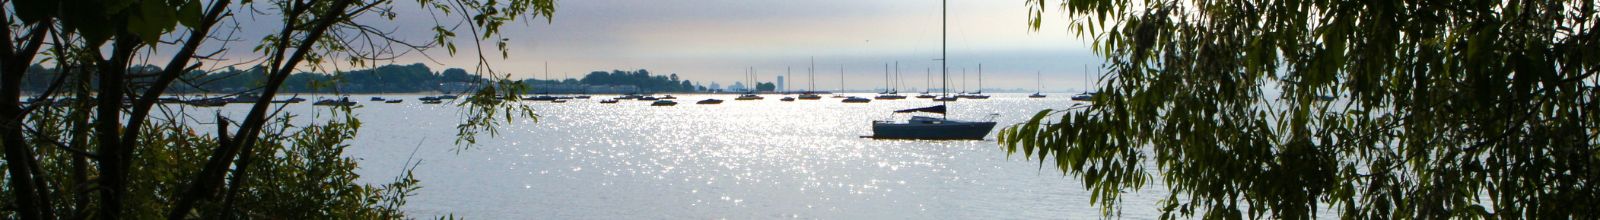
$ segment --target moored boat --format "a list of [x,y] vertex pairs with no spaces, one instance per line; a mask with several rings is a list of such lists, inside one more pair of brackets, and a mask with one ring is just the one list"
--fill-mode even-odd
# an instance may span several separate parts
[[358,103],[350,101],[348,97],[343,97],[338,99],[327,99],[318,101],[312,104],[314,105],[323,106],[352,106]]
[[1086,92],[1075,95],[1070,98],[1075,101],[1090,101],[1092,98],[1096,93],[1092,92]]
[[[894,111],[891,115],[903,113],[933,113],[942,115],[938,117],[913,116],[903,123],[889,120],[875,120],[871,122],[873,134],[871,138],[890,139],[982,139],[992,130],[996,123],[991,121],[983,122],[973,122],[953,120],[948,119],[946,103],[935,106]],[[944,66],[947,59],[941,55],[941,75],[945,76],[948,74]],[[954,100],[955,97],[946,96],[934,99]],[[948,91],[948,83],[941,91]],[[940,34],[944,34],[943,28]]]
[[764,97],[751,93],[746,93],[735,98],[735,100],[760,100],[764,99]]

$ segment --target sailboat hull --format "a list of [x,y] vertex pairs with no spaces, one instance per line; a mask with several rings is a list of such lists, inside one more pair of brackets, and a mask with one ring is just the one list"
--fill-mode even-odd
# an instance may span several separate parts
[[954,122],[952,121],[948,123],[935,124],[884,123],[880,122],[872,124],[873,134],[872,138],[881,139],[921,139],[944,140],[980,140],[987,136],[996,124],[996,122]]

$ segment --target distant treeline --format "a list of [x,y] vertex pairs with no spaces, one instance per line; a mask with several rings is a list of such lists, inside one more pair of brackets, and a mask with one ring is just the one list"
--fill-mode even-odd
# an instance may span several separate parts
[[[386,65],[368,69],[340,72],[336,74],[301,72],[287,77],[281,91],[291,93],[401,93],[438,92],[455,93],[465,91],[487,80],[458,67],[435,72],[425,65],[418,63],[407,65]],[[682,92],[705,91],[704,86],[698,86],[687,80],[680,80],[676,74],[662,75],[653,75],[647,70],[641,69],[636,71],[593,71],[581,79],[552,80],[527,79],[522,81],[536,92],[577,93],[639,92]],[[240,69],[229,67],[214,71],[190,71],[170,87],[168,92],[181,93],[228,93],[252,90],[263,85],[266,77],[263,68]],[[43,92],[58,77],[61,71],[36,64],[30,67],[21,89],[28,92]],[[153,73],[160,71],[158,67],[145,65],[129,68],[134,80],[153,80]]]
[[549,80],[527,79],[522,82],[533,87],[535,92],[558,93],[591,93],[601,90],[619,87],[625,87],[620,91],[604,91],[608,92],[641,92],[645,93],[668,92],[685,92],[704,91],[705,87],[696,85],[690,81],[680,79],[677,74],[661,75],[653,75],[647,70],[642,69],[634,71],[613,70],[609,72],[605,71],[593,71],[579,79]]

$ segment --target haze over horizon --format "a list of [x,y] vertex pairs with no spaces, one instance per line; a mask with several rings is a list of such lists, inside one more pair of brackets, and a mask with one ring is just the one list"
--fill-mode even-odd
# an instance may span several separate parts
[[[596,1],[559,1],[550,24],[541,18],[502,27],[509,41],[509,59],[500,59],[495,51],[485,53],[496,71],[514,78],[577,78],[592,71],[649,69],[654,74],[677,74],[682,78],[708,85],[713,81],[725,86],[744,79],[746,68],[755,68],[760,81],[768,82],[792,68],[790,86],[804,89],[808,80],[805,74],[812,57],[816,60],[816,89],[831,90],[839,88],[841,66],[845,69],[847,89],[858,90],[884,87],[884,65],[899,62],[903,89],[923,87],[925,70],[937,77],[940,46],[940,3],[933,0],[848,1],[844,0],[792,1],[756,0],[697,0],[651,1],[600,0]],[[1069,34],[1062,16],[1050,16],[1039,31],[1030,31],[1027,25],[1027,6],[1021,1],[950,0],[948,16],[948,55],[952,90],[961,80],[962,68],[966,69],[969,88],[976,87],[978,64],[983,63],[984,88],[1035,88],[1035,71],[1042,72],[1045,91],[1061,91],[1082,88],[1090,74],[1084,74],[1085,64],[1092,68],[1102,61],[1087,50],[1088,42]],[[415,53],[376,65],[422,63],[436,69],[461,68],[472,70],[477,61],[470,36],[457,39],[459,51],[453,58],[439,47],[426,52],[433,60]],[[430,15],[414,7],[395,7],[400,15],[394,22],[362,22],[393,30],[398,38],[416,41],[429,39],[434,22]],[[276,21],[253,21],[249,15],[239,17],[241,23],[270,23]],[[482,47],[493,51],[493,41],[485,41]],[[549,77],[544,75],[544,62],[549,62]]]

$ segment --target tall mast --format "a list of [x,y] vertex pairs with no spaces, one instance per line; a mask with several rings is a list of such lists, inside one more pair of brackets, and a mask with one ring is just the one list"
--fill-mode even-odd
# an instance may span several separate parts
[[886,94],[890,93],[890,87],[889,68],[889,64],[885,63],[885,89],[883,93]]
[[927,93],[932,90],[931,89],[931,68],[926,68],[925,71],[925,92],[923,93]]
[[809,68],[808,69],[809,80],[808,81],[809,86],[807,92],[814,92],[815,90],[814,86],[815,82],[815,78],[814,71],[815,66],[814,57],[811,57],[811,64]]
[[[940,100],[945,100],[940,103],[948,108],[947,104],[948,100],[947,96],[948,84],[947,80],[948,76],[947,57],[947,15],[948,11],[947,4],[947,0],[942,0],[941,3],[941,59],[940,57],[941,65],[942,87]],[[942,115],[944,120],[948,118],[948,113]]]
[[[947,79],[948,66],[947,68],[947,14],[948,10],[947,3],[948,0],[941,0],[941,59],[940,57],[941,64],[941,76]],[[947,80],[942,80],[943,88],[941,92],[944,96],[947,96],[947,89],[948,85]],[[939,98],[946,101],[942,101],[941,105],[945,105],[948,112],[948,99],[944,97]],[[941,114],[942,119],[948,119],[948,113],[943,114]]]
[[785,85],[784,90],[785,93],[791,89],[789,85],[790,84],[789,82],[794,80],[792,77],[792,67],[786,66],[786,71],[785,78],[789,78],[788,79],[784,81]]
[[840,78],[841,85],[839,88],[839,92],[842,93],[843,93],[845,88],[844,84],[845,80],[844,77],[844,68],[842,64],[840,66],[840,72],[841,80]]
[[977,93],[981,94],[982,92],[982,78],[983,80],[982,73],[982,67],[981,63],[979,63],[978,68],[979,75],[978,82]]
[[898,92],[898,88],[900,85],[900,75],[898,65],[898,61],[895,61],[894,69],[895,77],[895,91]]

